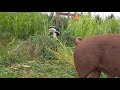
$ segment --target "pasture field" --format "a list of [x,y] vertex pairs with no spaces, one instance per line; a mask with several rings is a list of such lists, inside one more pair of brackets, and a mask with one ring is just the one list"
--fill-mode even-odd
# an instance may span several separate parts
[[[59,42],[53,38],[49,36],[48,32],[48,28],[54,24],[54,18],[50,21],[49,22],[47,14],[43,14],[40,12],[0,12],[0,77],[3,78],[75,78],[75,74],[76,72],[74,68],[73,57],[73,50],[75,46],[73,42],[73,38],[78,36],[84,39],[84,38],[99,34],[108,34],[112,33],[113,34],[120,33],[120,20],[113,17],[113,18],[107,17],[109,18],[102,19],[98,16],[94,17],[87,15],[80,16],[78,21],[74,21],[74,19],[69,17],[69,21],[67,18],[63,17],[60,18],[60,25],[58,31],[60,32],[60,36],[58,37],[59,41]],[[101,78],[105,78],[107,76],[103,73],[102,72],[101,77]]]

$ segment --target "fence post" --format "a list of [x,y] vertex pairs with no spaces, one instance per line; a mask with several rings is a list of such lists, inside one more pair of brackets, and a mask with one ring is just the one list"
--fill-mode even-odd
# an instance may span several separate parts
[[55,24],[56,28],[57,30],[59,26],[59,12],[56,12],[56,26]]
[[49,18],[48,19],[49,21],[53,18],[54,12],[51,12]]
[[70,16],[70,12],[68,12],[68,20]]

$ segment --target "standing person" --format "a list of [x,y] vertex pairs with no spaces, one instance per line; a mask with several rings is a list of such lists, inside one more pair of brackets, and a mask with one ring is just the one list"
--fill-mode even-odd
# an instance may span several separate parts
[[74,20],[77,21],[78,21],[79,16],[78,15],[76,12],[74,15]]

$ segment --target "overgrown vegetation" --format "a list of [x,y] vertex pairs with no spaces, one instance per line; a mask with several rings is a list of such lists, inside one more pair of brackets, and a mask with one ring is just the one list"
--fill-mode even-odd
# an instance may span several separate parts
[[[76,72],[74,68],[73,57],[73,50],[75,46],[73,42],[73,38],[78,36],[84,38],[94,35],[99,34],[120,33],[120,20],[114,17],[102,19],[98,16],[94,17],[87,15],[80,16],[78,21],[74,21],[74,19],[70,18],[69,20],[65,17],[60,19],[60,26],[59,28],[60,36],[58,37],[59,41],[53,38],[48,35],[48,28],[49,26],[54,24],[54,18],[50,21],[48,21],[48,16],[39,12],[0,12],[0,69],[0,77],[7,78],[9,77],[14,78],[18,77],[37,78],[35,77],[42,78],[74,78]],[[102,73],[101,77],[106,77],[106,75]]]

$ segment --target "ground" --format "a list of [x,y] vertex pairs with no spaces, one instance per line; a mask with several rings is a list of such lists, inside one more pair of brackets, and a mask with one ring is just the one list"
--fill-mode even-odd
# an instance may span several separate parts
[[27,61],[23,63],[11,64],[13,65],[7,66],[2,66],[1,64],[0,69],[0,78],[74,78],[74,76],[75,70],[72,68],[68,66],[63,63],[56,60],[42,62],[34,60],[32,61]]

